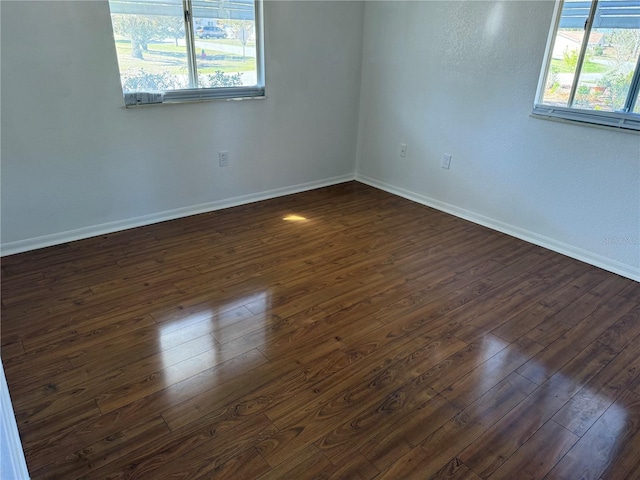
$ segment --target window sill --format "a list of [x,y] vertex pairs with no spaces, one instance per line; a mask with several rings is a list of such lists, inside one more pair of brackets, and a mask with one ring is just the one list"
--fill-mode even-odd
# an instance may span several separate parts
[[194,103],[199,103],[217,101],[237,102],[242,101],[262,100],[266,100],[268,96],[264,95],[263,96],[245,97],[216,98],[209,98],[182,100],[165,100],[162,102],[154,103],[136,104],[128,105],[124,105],[124,108],[129,109],[135,109],[143,107],[149,107],[165,105],[174,105]]
[[129,93],[125,94],[124,99],[126,108],[133,108],[156,105],[189,103],[215,101],[237,101],[266,99],[264,87],[250,87],[245,89],[230,89],[226,91],[218,91],[213,94],[208,89],[198,90],[200,89],[172,91],[164,93],[151,93],[145,92]]
[[573,109],[543,105],[536,105],[533,110],[530,116],[534,118],[578,125],[598,128],[636,134],[640,134],[640,116],[633,114],[620,114],[609,112],[599,112],[587,110]]

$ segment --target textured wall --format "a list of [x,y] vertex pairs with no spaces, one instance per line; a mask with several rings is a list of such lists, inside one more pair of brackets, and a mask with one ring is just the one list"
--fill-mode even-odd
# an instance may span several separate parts
[[[1,1],[2,132],[2,244],[62,233],[116,222],[235,197],[353,174],[356,145],[362,36],[363,4],[350,2],[269,2],[265,3],[266,67],[267,99],[241,102],[223,101],[124,109],[107,1]],[[229,150],[230,166],[223,169],[218,166],[217,150]]]
[[[530,118],[553,10],[553,1],[518,2],[392,2],[366,2],[358,164],[357,173],[390,188],[404,191],[454,211],[515,232],[544,244],[629,274],[640,275],[640,136],[633,134]],[[453,154],[450,171],[439,168],[443,153]],[[409,144],[407,158],[399,158],[399,143]]]
[[[553,8],[553,1],[509,2],[366,2],[279,2],[268,0],[265,5],[267,100],[236,103],[216,102],[123,109],[106,1],[0,2],[2,62],[2,245],[31,239],[156,214],[353,173],[355,157],[362,177],[445,208],[618,271],[640,275],[640,137],[632,134],[534,119],[530,115]],[[231,167],[217,168],[217,150],[230,150]],[[451,170],[441,170],[438,163],[445,152],[454,155]],[[398,152],[400,142],[409,144],[408,157],[400,159]],[[359,121],[358,154],[355,141]]]

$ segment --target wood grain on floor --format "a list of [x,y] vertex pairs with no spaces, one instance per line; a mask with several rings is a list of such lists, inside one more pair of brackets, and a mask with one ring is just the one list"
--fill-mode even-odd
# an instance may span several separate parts
[[2,357],[31,478],[174,478],[517,479],[640,478],[640,284],[356,182],[344,184],[130,230],[2,258]]

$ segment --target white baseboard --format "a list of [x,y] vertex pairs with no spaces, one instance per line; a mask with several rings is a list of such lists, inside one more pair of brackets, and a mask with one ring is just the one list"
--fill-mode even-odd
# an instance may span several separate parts
[[17,427],[9,392],[1,361],[0,364],[0,475],[2,479],[21,480],[29,480],[29,475]]
[[322,180],[265,191],[172,210],[88,227],[12,242],[5,243],[0,245],[0,256],[5,256],[46,247],[106,234],[161,222],[236,206],[329,186],[354,180],[354,173]]
[[406,190],[360,174],[356,174],[356,180],[360,182],[447,213],[520,239],[614,273],[636,281],[640,281],[640,269],[608,258],[527,230],[457,207],[417,193]]
[[348,174],[322,180],[206,203],[109,223],[8,243],[0,245],[0,257],[83,239],[197,214],[204,213],[306,191],[355,180],[371,186],[484,226],[587,263],[640,282],[640,269],[547,237],[437,200],[423,195],[400,188],[361,174]]

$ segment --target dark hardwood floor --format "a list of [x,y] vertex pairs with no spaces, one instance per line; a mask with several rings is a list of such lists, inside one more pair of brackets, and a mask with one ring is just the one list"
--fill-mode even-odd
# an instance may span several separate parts
[[30,473],[34,479],[110,478],[349,479],[640,479],[640,284],[524,242],[357,183],[353,182],[331,187],[2,258],[2,357]]

